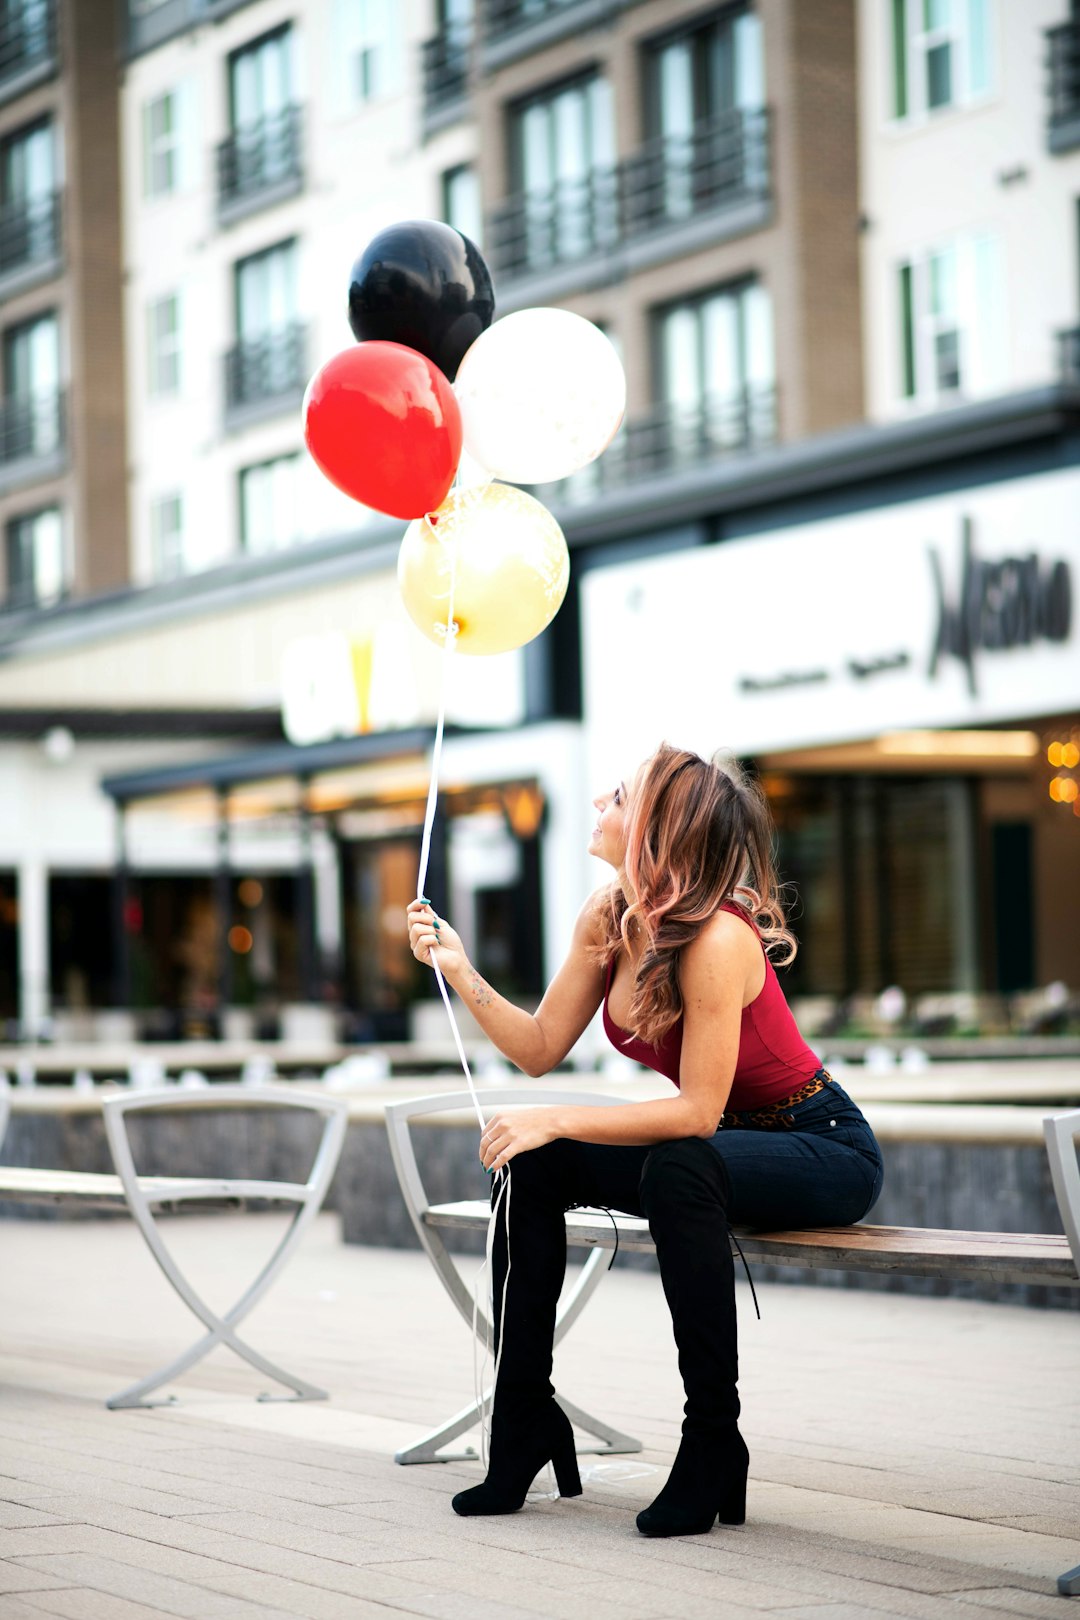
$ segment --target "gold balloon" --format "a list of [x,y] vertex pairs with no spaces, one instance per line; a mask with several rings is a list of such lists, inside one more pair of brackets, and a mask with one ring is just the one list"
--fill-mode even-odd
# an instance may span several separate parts
[[492,482],[486,486],[454,490],[437,510],[409,524],[398,559],[398,581],[407,611],[422,632],[439,646],[445,642],[452,581],[456,650],[470,655],[497,654],[523,645],[539,634],[551,621],[565,597],[569,579],[569,554],[562,530],[545,506],[519,488]]

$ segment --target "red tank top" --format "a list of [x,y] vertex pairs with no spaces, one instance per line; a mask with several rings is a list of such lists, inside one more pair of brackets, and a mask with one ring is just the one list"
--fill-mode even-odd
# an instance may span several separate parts
[[[820,1069],[820,1062],[801,1037],[774,970],[766,954],[764,984],[756,999],[742,1010],[739,1052],[732,1087],[726,1107],[732,1110],[752,1110],[788,1096]],[[604,1030],[616,1050],[665,1075],[678,1086],[684,1022],[681,1015],[658,1046],[637,1039],[614,1023],[607,1006],[616,958],[608,965],[603,1008]],[[758,931],[742,907],[732,904],[721,907],[743,920]]]

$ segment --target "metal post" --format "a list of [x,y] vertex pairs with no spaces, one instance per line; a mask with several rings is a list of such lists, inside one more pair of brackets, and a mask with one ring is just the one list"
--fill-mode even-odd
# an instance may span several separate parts
[[299,953],[300,991],[302,1002],[313,1003],[319,1000],[317,980],[315,899],[315,877],[311,811],[309,797],[310,778],[302,778],[300,786],[299,825],[301,860],[297,878],[297,929]]
[[129,909],[131,891],[126,832],[127,804],[123,801],[116,801],[116,852],[114,877],[112,889],[113,981],[113,1003],[119,1009],[130,1010],[133,1002],[131,948],[129,925]]
[[232,879],[230,855],[230,834],[227,791],[219,790],[217,797],[217,838],[218,860],[215,883],[219,949],[218,976],[220,1030],[223,1034],[225,1013],[231,1004],[233,986],[232,953],[229,938],[232,922]]

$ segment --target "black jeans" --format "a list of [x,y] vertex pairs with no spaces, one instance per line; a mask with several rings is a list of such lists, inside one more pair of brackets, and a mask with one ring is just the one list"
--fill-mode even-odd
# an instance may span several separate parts
[[508,1244],[503,1217],[496,1220],[493,1250],[496,1336],[505,1298],[505,1332],[493,1431],[493,1446],[535,1403],[551,1398],[551,1354],[556,1305],[566,1268],[565,1210],[577,1205],[600,1206],[648,1218],[672,1321],[686,1395],[684,1433],[727,1434],[739,1413],[734,1282],[729,1226],[745,1225],[767,1230],[856,1222],[868,1211],[882,1187],[882,1159],[872,1132],[854,1102],[831,1080],[824,1090],[789,1110],[789,1128],[766,1130],[725,1126],[710,1139],[690,1138],[641,1147],[596,1145],[561,1139],[512,1160]]

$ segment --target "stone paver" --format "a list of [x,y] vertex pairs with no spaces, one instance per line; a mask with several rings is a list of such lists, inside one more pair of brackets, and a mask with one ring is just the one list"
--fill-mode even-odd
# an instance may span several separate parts
[[[573,1400],[644,1439],[645,1452],[629,1459],[582,1458],[586,1495],[571,1502],[534,1498],[518,1516],[457,1521],[448,1497],[480,1475],[477,1462],[398,1469],[392,1451],[469,1400],[475,1371],[467,1334],[421,1255],[340,1246],[333,1216],[322,1216],[291,1269],[244,1325],[249,1341],[332,1390],[331,1403],[256,1402],[261,1377],[221,1350],[177,1386],[175,1407],[108,1413],[103,1398],[186,1345],[195,1333],[128,1223],[5,1223],[0,1264],[0,1620],[363,1620],[413,1615],[442,1620],[730,1620],[776,1612],[793,1620],[970,1620],[1063,1614],[1055,1575],[1080,1561],[1080,1412],[1064,1399],[1080,1359],[1074,1315],[832,1288],[761,1288],[761,1323],[740,1288],[743,1421],[753,1459],[747,1526],[669,1542],[638,1537],[632,1517],[658,1490],[677,1443],[681,1400],[669,1323],[656,1276],[615,1269],[557,1354],[557,1383]],[[215,1300],[229,1298],[253,1275],[281,1229],[277,1217],[185,1217],[169,1230],[181,1263]]]

